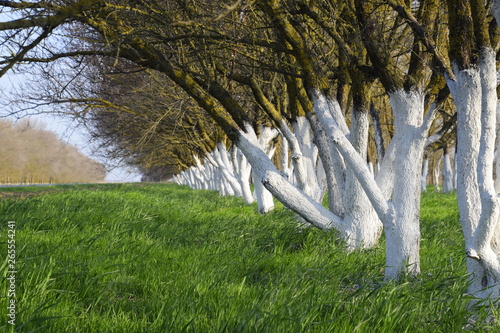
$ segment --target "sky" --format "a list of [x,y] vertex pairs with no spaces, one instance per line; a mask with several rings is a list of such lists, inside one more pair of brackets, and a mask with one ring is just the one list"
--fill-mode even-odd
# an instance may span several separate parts
[[[30,116],[30,119],[45,124],[47,129],[56,133],[61,140],[76,147],[86,155],[106,165],[116,165],[118,162],[107,163],[97,156],[93,155],[91,147],[89,145],[89,136],[83,128],[75,128],[69,119],[42,114],[38,115]],[[28,73],[22,73],[16,72],[12,69],[0,78],[0,104],[11,99],[13,90],[20,89],[20,83],[27,80],[31,80],[34,78]],[[140,181],[140,174],[125,165],[118,165],[119,166],[109,171],[105,181],[112,182],[133,182]],[[12,12],[7,13],[2,11],[0,14],[0,21],[8,21],[16,18]],[[9,119],[14,120],[17,118],[11,117],[5,117],[8,112],[9,107],[3,108],[0,105],[0,119]],[[0,53],[3,54],[11,52],[8,45],[0,44]],[[21,66],[21,70],[27,67]],[[64,42],[61,47],[65,46]]]
[[[40,114],[27,117],[23,117],[45,125],[45,129],[56,133],[61,140],[77,148],[91,158],[105,164],[116,164],[117,162],[111,161],[113,163],[105,163],[110,161],[104,161],[99,157],[94,155],[89,144],[89,135],[84,128],[75,126],[70,119],[66,119],[60,116],[55,116],[47,114]],[[140,181],[141,175],[131,168],[121,163],[121,165],[118,163],[118,167],[108,171],[106,182],[136,182]],[[9,73],[0,78],[0,87],[1,97],[5,102],[11,95],[9,92],[19,84],[22,80],[30,79],[24,75]],[[9,116],[5,117],[7,110],[0,110],[0,115],[2,119],[9,119],[15,121],[15,117]]]

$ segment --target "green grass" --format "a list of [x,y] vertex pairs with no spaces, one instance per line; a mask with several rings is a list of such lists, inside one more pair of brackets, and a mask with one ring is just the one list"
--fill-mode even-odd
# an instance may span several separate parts
[[[454,196],[429,192],[422,199],[422,274],[418,278],[397,284],[383,282],[384,251],[383,240],[379,248],[347,254],[333,232],[324,232],[311,228],[300,228],[289,211],[281,208],[265,216],[257,214],[255,206],[245,206],[241,199],[219,196],[214,192],[196,191],[170,184],[122,185],[69,189],[22,199],[1,200],[0,253],[7,254],[7,220],[16,221],[16,297],[18,309],[15,329],[19,332],[332,332],[459,332],[473,315],[480,317],[486,309],[468,309],[467,282],[463,252],[463,243]],[[3,291],[0,300],[0,332],[13,330],[4,313],[8,299]],[[467,326],[472,331],[487,331],[486,323]],[[0,270],[5,277],[7,272],[6,259]],[[0,287],[7,291],[6,278]]]

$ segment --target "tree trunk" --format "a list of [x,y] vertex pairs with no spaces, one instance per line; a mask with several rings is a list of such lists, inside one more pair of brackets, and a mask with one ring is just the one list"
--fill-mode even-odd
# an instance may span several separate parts
[[314,139],[319,149],[321,165],[317,167],[322,170],[324,174],[320,179],[326,178],[326,187],[328,191],[328,204],[329,210],[333,212],[336,215],[342,218],[345,216],[345,210],[343,198],[342,198],[340,189],[344,189],[344,177],[340,178],[338,174],[343,173],[343,167],[340,171],[335,172],[341,162],[341,158],[336,150],[330,145],[328,136],[327,136],[316,115],[309,113],[307,116],[314,134]]
[[490,298],[495,301],[500,295],[500,290],[498,284],[500,280],[500,265],[498,257],[499,251],[497,232],[500,209],[499,199],[495,191],[493,179],[493,169],[494,147],[496,112],[496,75],[495,54],[492,49],[485,47],[480,52],[479,66],[461,70],[454,66],[457,83],[448,80],[457,108],[457,152],[456,156],[457,166],[457,193],[460,215],[460,219],[465,238],[467,258],[467,268],[471,276],[471,283],[468,291],[480,299]]
[[[254,191],[255,195],[258,205],[258,209],[259,213],[264,214],[268,213],[274,209],[274,202],[272,194],[267,190],[259,180],[258,175],[252,171],[252,175],[254,186]],[[269,127],[260,127],[260,135],[258,139],[258,143],[260,147],[267,155],[270,160],[271,160],[274,153],[274,148],[269,146],[270,143],[278,134],[277,130]]]
[[496,119],[496,140],[495,151],[494,162],[495,190],[498,195],[500,192],[500,106],[497,106]]
[[286,180],[265,153],[260,147],[255,133],[250,125],[246,125],[246,131],[240,131],[236,143],[247,158],[252,167],[256,180],[262,183],[279,201],[310,223],[320,229],[324,230],[334,228],[344,235],[344,226],[341,219]]
[[422,167],[421,185],[421,191],[423,192],[427,192],[427,188],[426,190],[427,184],[428,166],[429,162],[427,156],[424,160],[423,169]]
[[322,193],[316,173],[316,165],[317,149],[313,143],[310,125],[306,117],[297,117],[293,123],[294,131],[299,143],[302,154],[302,161],[306,174],[306,184],[304,191],[315,200],[320,203],[322,199]]
[[433,171],[433,184],[435,187],[435,191],[437,192],[441,192],[439,178],[440,172],[440,168],[442,157],[440,157],[437,161],[435,160]]
[[251,189],[250,184],[251,167],[247,161],[244,155],[238,148],[234,146],[233,148],[236,152],[234,164],[238,166],[237,169],[237,177],[241,187],[243,198],[246,204],[251,204],[254,200]]
[[[377,244],[382,232],[382,224],[369,200],[355,175],[351,170],[347,170],[346,177],[346,182],[344,194],[345,212],[345,220],[348,236],[347,241],[348,249],[353,250],[357,248],[371,248]],[[365,161],[367,156],[369,120],[368,110],[357,110],[355,109],[352,116],[350,132],[350,140],[353,146]]]
[[445,146],[443,153],[443,168],[442,172],[443,180],[443,191],[444,193],[448,193],[454,190],[453,183],[453,171],[451,162],[450,157],[449,149]]
[[395,132],[392,140],[396,142],[394,163],[395,167],[393,202],[395,214],[395,222],[391,228],[386,228],[386,278],[397,279],[401,273],[405,272],[415,276],[420,273],[420,258],[419,254],[420,238],[420,226],[419,222],[420,206],[420,192],[421,187],[420,180],[422,169],[422,163],[426,136],[430,120],[429,118],[423,119],[424,103],[424,94],[417,91],[397,90],[388,94],[394,114]]

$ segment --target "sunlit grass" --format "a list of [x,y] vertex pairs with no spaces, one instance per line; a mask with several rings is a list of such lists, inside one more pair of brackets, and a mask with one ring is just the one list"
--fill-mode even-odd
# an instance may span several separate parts
[[[215,192],[197,191],[169,184],[147,185],[133,184],[89,190],[68,190],[17,200],[0,201],[3,223],[0,235],[5,236],[6,221],[16,220],[17,261],[17,332],[341,332],[458,332],[467,325],[472,315],[468,308],[462,239],[454,195],[426,194],[422,201],[422,276],[399,284],[383,282],[384,251],[383,242],[375,249],[347,254],[333,233],[300,227],[290,212],[282,208],[264,216],[257,214],[255,206],[245,206],[242,199],[218,196]],[[3,315],[0,319],[0,332],[12,329]],[[0,252],[7,254],[7,238],[2,238]],[[468,329],[479,331],[487,328],[469,324]],[[0,307],[5,310],[7,299],[3,292]],[[6,290],[6,281],[2,278],[2,290]],[[2,271],[4,277],[7,270],[4,264]]]

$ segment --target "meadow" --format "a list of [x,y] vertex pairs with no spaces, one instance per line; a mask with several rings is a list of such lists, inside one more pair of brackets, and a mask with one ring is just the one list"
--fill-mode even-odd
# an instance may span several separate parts
[[[0,252],[4,259],[1,266],[0,332],[288,332],[486,332],[500,328],[482,318],[497,312],[490,305],[472,306],[468,295],[463,242],[454,194],[444,195],[431,190],[422,197],[422,239],[421,243],[422,275],[396,283],[383,281],[384,257],[384,241],[375,249],[346,253],[334,232],[325,232],[299,225],[292,213],[280,206],[268,215],[258,215],[255,206],[245,206],[242,199],[218,196],[215,192],[197,191],[171,184],[124,184],[54,188],[29,195],[8,195],[0,199],[1,224],[0,231]],[[8,260],[9,228],[15,228],[15,293],[16,311],[15,326],[8,323],[9,264]]]

